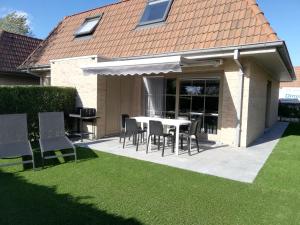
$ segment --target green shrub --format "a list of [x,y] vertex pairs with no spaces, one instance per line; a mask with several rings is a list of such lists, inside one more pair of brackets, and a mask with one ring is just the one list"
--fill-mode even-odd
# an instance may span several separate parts
[[299,119],[300,117],[300,104],[294,104],[284,103],[280,103],[279,105],[279,109],[278,114],[280,118],[290,118]]
[[38,139],[38,112],[46,112],[63,111],[65,115],[73,111],[74,111],[76,98],[76,88],[52,87],[24,86],[2,86],[0,89],[0,114],[26,113],[28,122],[28,130],[31,141],[34,141]]

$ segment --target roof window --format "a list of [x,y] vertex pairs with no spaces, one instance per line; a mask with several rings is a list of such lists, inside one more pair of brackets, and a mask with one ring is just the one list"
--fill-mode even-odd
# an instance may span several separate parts
[[77,37],[89,35],[93,34],[103,15],[103,14],[95,16],[86,18],[84,22],[80,27],[75,33],[76,38]]
[[161,22],[165,21],[168,15],[173,0],[148,0],[148,2],[145,9],[143,14],[140,20],[139,25],[146,25]]

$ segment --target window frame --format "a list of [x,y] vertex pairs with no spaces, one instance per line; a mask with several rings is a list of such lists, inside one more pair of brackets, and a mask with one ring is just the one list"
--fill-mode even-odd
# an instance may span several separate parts
[[169,1],[169,2],[165,11],[164,16],[160,19],[153,20],[145,22],[142,22],[143,17],[150,3],[154,2],[163,1],[161,0],[148,0],[143,12],[141,16],[139,21],[138,26],[142,26],[154,24],[162,22],[165,22],[168,16],[172,5],[174,0],[166,0],[164,1]]
[[[92,16],[85,18],[84,22],[81,24],[79,28],[75,31],[74,36],[77,37],[81,37],[91,35],[94,33],[101,20],[103,16],[103,12],[102,14],[97,14],[99,15]],[[79,33],[80,30],[85,26],[88,21],[93,20],[95,19],[98,19],[98,21],[94,27],[89,31],[87,31]]]

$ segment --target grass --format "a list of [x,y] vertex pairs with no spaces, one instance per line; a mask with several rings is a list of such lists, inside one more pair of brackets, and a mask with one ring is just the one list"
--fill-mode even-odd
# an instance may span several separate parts
[[0,172],[0,224],[26,224],[30,225],[37,224],[79,225],[108,224],[116,225],[121,224],[135,225],[146,224],[162,225],[179,224],[231,224],[253,225],[282,224],[300,224],[300,124],[291,124],[253,184],[247,184],[150,163],[103,153],[95,153],[86,149],[79,149],[79,158],[84,159],[76,164],[70,163],[56,164],[43,170],[37,171],[16,172],[20,167],[4,169]]

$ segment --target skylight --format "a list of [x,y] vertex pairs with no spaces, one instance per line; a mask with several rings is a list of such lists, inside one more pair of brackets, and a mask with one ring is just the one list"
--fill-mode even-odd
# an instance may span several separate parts
[[148,0],[148,2],[142,17],[140,21],[139,25],[143,25],[161,22],[165,21],[168,15],[173,0]]
[[80,36],[91,35],[95,30],[98,24],[102,17],[102,14],[97,16],[86,18],[86,19],[82,25],[80,27],[75,33],[76,38],[78,36]]

